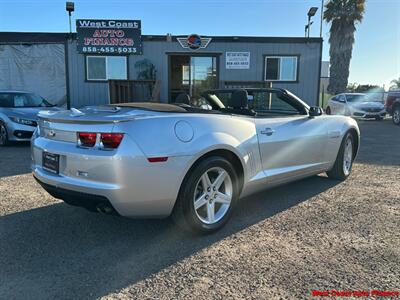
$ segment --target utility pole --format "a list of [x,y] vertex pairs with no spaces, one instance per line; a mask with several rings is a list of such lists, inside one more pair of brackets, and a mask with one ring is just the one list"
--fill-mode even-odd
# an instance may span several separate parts
[[322,39],[322,34],[323,20],[324,4],[324,0],[321,0],[321,13],[320,28],[320,36]]
[[72,30],[71,17],[72,13],[74,10],[74,2],[66,2],[66,11],[68,12],[69,18],[69,34],[67,39],[65,42],[64,52],[65,60],[66,88],[67,108],[68,109],[72,108],[71,107],[70,91],[69,78],[69,47],[71,42],[72,44]]

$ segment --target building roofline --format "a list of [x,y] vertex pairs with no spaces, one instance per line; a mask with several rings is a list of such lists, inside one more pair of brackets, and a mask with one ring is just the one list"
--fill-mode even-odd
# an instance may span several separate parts
[[56,33],[34,32],[0,32],[0,44],[25,43],[29,44],[34,43],[64,43],[68,36],[68,33]]
[[[69,33],[53,32],[0,32],[0,44],[17,44],[48,43],[64,43],[69,36]],[[201,36],[204,37],[208,37],[212,38],[213,42],[227,42],[250,43],[322,43],[323,39],[319,37],[313,37],[309,38],[301,37],[273,37],[251,36]],[[142,35],[142,41],[167,41],[167,35]],[[173,41],[177,41],[177,38],[186,38],[188,35],[176,35],[171,37]],[[72,38],[76,40],[76,33],[72,33]]]

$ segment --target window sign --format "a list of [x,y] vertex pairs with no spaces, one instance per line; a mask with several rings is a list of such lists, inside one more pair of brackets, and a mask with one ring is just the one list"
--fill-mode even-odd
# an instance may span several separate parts
[[119,54],[126,55],[131,54],[142,55],[141,26],[141,20],[76,20],[77,40],[77,52],[87,54],[91,53],[104,54]]
[[226,52],[226,69],[249,69],[250,67],[250,52]]

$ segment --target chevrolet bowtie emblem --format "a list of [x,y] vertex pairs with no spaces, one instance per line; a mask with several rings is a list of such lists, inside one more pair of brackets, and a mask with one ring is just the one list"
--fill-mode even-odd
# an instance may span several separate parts
[[48,133],[49,138],[50,137],[54,137],[56,134],[54,130],[50,130]]

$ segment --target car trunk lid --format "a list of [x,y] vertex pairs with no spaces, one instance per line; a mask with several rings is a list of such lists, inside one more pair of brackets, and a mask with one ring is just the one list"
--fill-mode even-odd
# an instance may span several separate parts
[[77,134],[80,132],[105,133],[110,133],[114,132],[114,128],[116,123],[131,121],[142,117],[151,116],[154,112],[136,109],[104,106],[98,107],[88,107],[79,110],[77,109],[66,110],[57,112],[51,111],[41,111],[39,114],[39,130],[40,136],[52,140],[77,143]]

